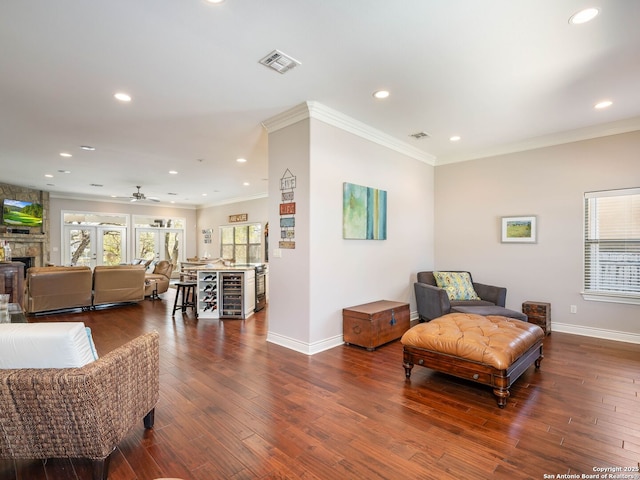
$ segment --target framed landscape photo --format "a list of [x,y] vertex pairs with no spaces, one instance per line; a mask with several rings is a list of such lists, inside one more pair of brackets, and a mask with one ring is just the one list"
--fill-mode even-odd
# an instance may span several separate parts
[[501,241],[504,243],[536,243],[536,216],[515,216],[513,217],[502,217],[502,236]]

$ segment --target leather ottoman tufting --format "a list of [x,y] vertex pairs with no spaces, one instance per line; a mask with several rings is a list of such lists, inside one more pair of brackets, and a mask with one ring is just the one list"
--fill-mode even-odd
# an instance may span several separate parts
[[403,365],[405,369],[406,379],[410,378],[412,367],[416,364],[492,387],[499,406],[503,408],[509,395],[509,388],[533,362],[538,369],[543,356],[542,344],[545,334],[539,326],[510,318],[499,316],[487,316],[463,313],[452,313],[412,327],[404,334],[401,340],[403,347]]

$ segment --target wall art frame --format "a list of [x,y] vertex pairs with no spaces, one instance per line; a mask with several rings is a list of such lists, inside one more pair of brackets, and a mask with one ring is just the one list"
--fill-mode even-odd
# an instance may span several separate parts
[[387,234],[387,191],[379,189],[343,182],[343,239],[386,240]]
[[537,217],[532,215],[526,216],[516,216],[502,217],[501,222],[501,243],[537,243]]

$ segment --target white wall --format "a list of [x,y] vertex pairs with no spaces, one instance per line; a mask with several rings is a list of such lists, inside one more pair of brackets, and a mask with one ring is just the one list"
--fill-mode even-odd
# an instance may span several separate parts
[[[105,202],[95,201],[78,200],[55,197],[51,195],[50,200],[50,239],[51,245],[50,262],[61,265],[61,243],[62,239],[61,218],[61,211],[68,211],[115,213],[133,215],[145,215],[162,217],[181,217],[186,219],[185,258],[196,254],[196,208],[182,208],[159,206],[134,203]],[[135,239],[130,235],[128,248],[130,259],[134,256],[133,250]]]
[[[212,258],[216,258],[220,257],[220,246],[219,227],[222,226],[232,225],[236,226],[248,223],[260,223],[263,228],[263,232],[268,219],[268,206],[269,198],[262,198],[215,206],[200,208],[197,212],[197,256],[202,257],[208,254]],[[247,222],[230,224],[229,219],[230,215],[242,214],[243,213],[249,214]],[[204,244],[204,238],[203,229],[213,229],[212,244]],[[264,256],[264,244],[263,242],[262,251]]]
[[[640,179],[640,131],[500,156],[435,167],[435,268],[470,270],[475,281],[508,287],[507,308],[520,310],[523,301],[551,302],[552,329],[628,341],[640,341],[640,306],[587,301],[582,299],[583,249],[583,194],[587,191],[637,187]],[[539,241],[535,244],[504,244],[500,242],[500,226],[501,216],[537,215]],[[577,314],[570,314],[570,305],[577,305]]]
[[[311,314],[310,293],[309,225],[310,221],[309,212],[309,120],[307,119],[269,134],[269,205],[270,243],[269,266],[269,323],[267,340],[298,351],[309,352]],[[280,234],[279,221],[279,206],[281,197],[280,178],[284,176],[287,169],[296,177],[297,184],[294,190],[294,200],[296,204],[295,227],[295,249],[280,249],[281,257],[276,256]]]
[[[416,312],[413,284],[417,272],[433,264],[433,167],[390,149],[316,120],[312,120],[311,125],[311,277],[311,325],[310,340],[312,344],[337,336],[342,337],[342,308],[384,299],[411,303],[411,312]],[[342,238],[343,182],[387,190],[387,240],[347,240]]]
[[[287,168],[296,176],[296,250],[283,250],[281,259],[270,254],[271,289],[268,340],[307,353],[313,353],[342,343],[342,308],[383,299],[409,302],[414,313],[413,282],[417,271],[433,267],[433,167],[384,146],[312,118],[269,134],[269,157],[270,199],[269,213],[273,252],[278,236],[280,192],[279,181]],[[386,190],[388,195],[388,221],[387,240],[346,240],[342,238],[342,194],[344,181]]]

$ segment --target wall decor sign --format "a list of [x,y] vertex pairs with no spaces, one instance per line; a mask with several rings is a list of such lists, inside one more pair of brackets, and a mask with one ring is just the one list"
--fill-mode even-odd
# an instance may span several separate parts
[[294,200],[294,190],[296,187],[296,178],[288,168],[280,179],[281,201],[279,205],[280,225],[281,234],[280,235],[279,248],[284,249],[295,249],[295,224],[296,204]]
[[343,186],[343,239],[359,239],[386,240],[387,228],[387,191],[358,185],[345,182]]
[[537,239],[537,221],[536,216],[516,216],[512,217],[502,217],[501,240],[504,243],[536,243]]
[[246,213],[241,214],[229,215],[229,223],[245,222],[248,221],[248,216],[249,215]]
[[205,244],[211,244],[212,242],[212,237],[213,229],[202,229],[203,240]]

